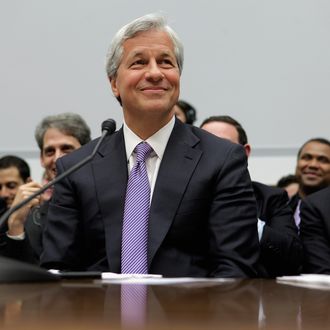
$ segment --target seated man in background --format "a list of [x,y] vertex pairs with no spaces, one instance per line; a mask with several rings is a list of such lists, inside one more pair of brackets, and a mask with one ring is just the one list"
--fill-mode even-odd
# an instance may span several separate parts
[[[196,127],[185,124],[175,118],[174,107],[179,97],[181,72],[183,63],[183,46],[176,34],[161,15],[151,14],[139,18],[121,28],[114,37],[107,58],[107,71],[113,93],[122,107],[124,118],[123,127],[105,139],[98,152],[90,163],[55,185],[47,216],[47,223],[44,234],[41,262],[43,267],[64,270],[88,270],[109,271],[117,273],[161,274],[168,277],[256,277],[256,265],[259,255],[258,237],[255,229],[256,213],[255,201],[243,148],[228,141],[219,139]],[[92,142],[56,162],[59,175],[90,153],[98,140]]]
[[196,111],[194,107],[190,104],[187,102],[183,100],[178,100],[175,106],[174,105],[175,116],[183,122],[188,124],[193,125],[196,120]]
[[[40,150],[40,161],[45,170],[46,175],[49,180],[55,179],[56,171],[55,163],[57,159],[77,149],[91,140],[89,128],[85,122],[78,114],[70,113],[64,113],[45,117],[37,127],[35,131],[35,137]],[[40,254],[42,249],[42,232],[47,212],[49,201],[42,201],[42,196],[39,196],[20,209],[13,213],[8,220],[8,232],[1,237],[1,244],[0,253],[5,256],[34,263],[38,263]],[[31,181],[19,187],[12,205],[16,205],[42,187],[37,181]]]
[[30,170],[29,166],[25,160],[16,156],[11,155],[7,155],[0,158],[0,198],[4,201],[3,206],[0,211],[0,215],[4,213],[12,204],[17,193],[19,187],[30,180]]
[[304,254],[303,273],[309,273],[330,274],[330,187],[327,187],[304,198],[301,203],[301,220],[300,235],[304,249]]
[[301,200],[307,196],[324,188],[330,186],[330,141],[323,138],[313,138],[304,143],[298,152],[296,169],[296,173],[295,173],[299,183],[299,189],[297,194],[296,194],[290,199],[289,204],[294,213],[295,222],[298,228],[300,224],[300,206]]
[[[257,201],[258,215],[258,231],[261,247],[260,268],[260,275],[265,276],[274,277],[284,275],[298,274],[301,270],[302,256],[302,248],[294,222],[292,211],[287,205],[288,197],[286,193],[283,189],[271,187],[255,181],[252,182]],[[212,116],[202,122],[201,128],[215,135],[229,140],[235,143],[241,144],[245,149],[247,157],[249,157],[251,150],[246,133],[242,126],[234,119],[229,116]]]
[[289,198],[290,198],[296,194],[298,192],[299,188],[299,184],[298,180],[296,176],[292,174],[291,174],[284,176],[279,179],[276,185],[277,187],[282,188],[287,192]]

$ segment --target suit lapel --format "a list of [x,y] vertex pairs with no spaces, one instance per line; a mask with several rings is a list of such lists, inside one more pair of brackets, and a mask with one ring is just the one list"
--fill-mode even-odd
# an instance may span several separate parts
[[107,142],[100,149],[98,158],[93,163],[93,169],[95,180],[96,192],[102,218],[104,223],[106,251],[110,271],[116,272],[120,272],[121,237],[125,195],[128,175],[127,172],[127,164],[123,134],[122,129],[117,132],[108,138]]
[[174,219],[177,210],[187,185],[198,162],[202,154],[202,151],[193,147],[200,141],[191,131],[190,127],[182,124],[177,121],[175,125],[167,145],[159,170],[153,194],[151,206],[149,223],[148,252],[148,263],[149,269],[154,256],[164,239]]

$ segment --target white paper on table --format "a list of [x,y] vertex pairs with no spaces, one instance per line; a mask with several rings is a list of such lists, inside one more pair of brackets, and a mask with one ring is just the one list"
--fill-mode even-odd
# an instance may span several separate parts
[[153,274],[125,274],[107,273],[103,276],[102,272],[102,278],[101,282],[105,284],[134,284],[157,285],[166,285],[173,284],[171,285],[181,284],[194,286],[212,286],[221,284],[226,283],[230,283],[237,282],[237,279],[227,278],[193,278],[187,277],[165,278],[161,275]]
[[158,274],[122,274],[110,272],[102,272],[101,277],[104,280],[117,280],[136,279],[143,279],[158,278],[162,278],[162,275]]
[[308,288],[327,290],[330,290],[330,275],[320,274],[301,274],[303,275],[293,276],[287,276],[277,277],[276,280],[279,283],[293,285]]

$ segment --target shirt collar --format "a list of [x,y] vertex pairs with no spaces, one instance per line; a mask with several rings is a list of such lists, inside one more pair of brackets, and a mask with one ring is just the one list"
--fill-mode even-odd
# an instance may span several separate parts
[[[175,116],[173,116],[171,120],[164,126],[154,134],[145,141],[153,148],[154,152],[151,156],[156,155],[161,159],[162,159],[166,146],[172,131],[174,127],[175,121]],[[133,152],[136,146],[141,142],[144,141],[134,133],[127,125],[124,120],[123,126],[123,130],[125,143],[127,160],[129,159]]]

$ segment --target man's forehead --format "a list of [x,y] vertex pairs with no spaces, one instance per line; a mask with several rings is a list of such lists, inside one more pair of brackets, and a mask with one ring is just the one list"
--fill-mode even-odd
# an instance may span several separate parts
[[19,175],[19,170],[14,166],[11,167],[2,169],[0,169],[0,180],[2,183],[7,182],[17,182],[21,180],[20,173]]
[[55,135],[49,136],[50,135],[45,135],[43,141],[43,149],[56,148],[61,148],[69,146],[80,146],[80,144],[79,140],[75,137],[71,135],[67,135],[61,132],[59,132]]
[[162,57],[167,57],[174,56],[174,55],[173,51],[169,50],[168,48],[160,49],[154,49],[156,50],[151,49],[148,47],[136,47],[135,49],[128,54],[128,56],[133,58],[134,57],[144,56],[151,52],[157,52],[157,56]]
[[227,139],[235,143],[239,143],[239,134],[235,126],[232,125],[232,124],[220,121],[212,121],[208,123],[202,128],[204,128],[208,131],[217,136],[223,138]]
[[59,148],[68,146],[72,146],[75,145],[71,142],[73,141],[53,141],[49,143],[45,143],[44,145],[44,149],[49,148]]
[[314,141],[308,143],[302,148],[301,155],[306,154],[319,155],[328,155],[330,158],[330,146],[326,144],[320,142]]

